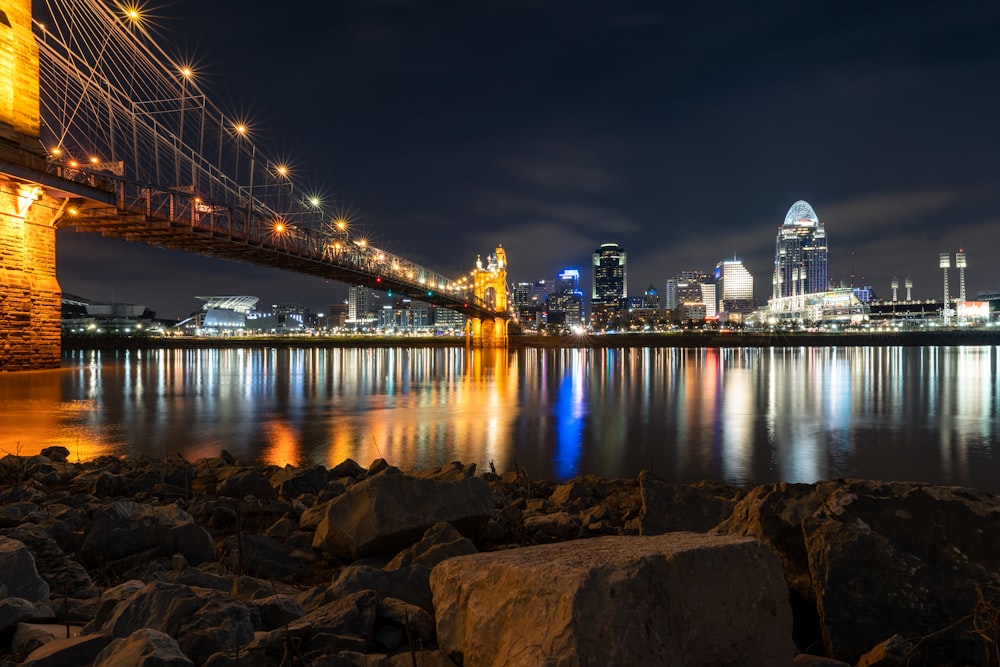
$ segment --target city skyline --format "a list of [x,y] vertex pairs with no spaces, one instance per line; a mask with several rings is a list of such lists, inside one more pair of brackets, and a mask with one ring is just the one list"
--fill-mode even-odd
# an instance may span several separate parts
[[[969,247],[968,294],[1000,287],[1000,269],[974,248],[999,241],[996,155],[1000,140],[992,129],[1000,107],[993,74],[1000,65],[1000,48],[991,37],[1000,23],[1000,8],[982,3],[883,3],[879,7],[774,5],[763,9],[727,2],[725,11],[630,2],[581,10],[567,6],[444,7],[385,2],[311,8],[307,21],[291,12],[263,12],[263,3],[220,1],[209,6],[181,0],[155,10],[156,32],[169,49],[192,62],[195,74],[222,104],[248,116],[256,140],[289,157],[302,188],[320,190],[329,209],[347,212],[374,243],[456,276],[471,269],[476,256],[502,243],[510,254],[512,279],[535,280],[566,266],[581,266],[581,284],[591,284],[585,257],[599,244],[613,240],[628,249],[631,286],[657,285],[684,269],[708,269],[735,252],[756,278],[756,298],[763,303],[771,292],[775,230],[790,202],[805,199],[819,211],[830,236],[830,279],[868,285],[888,297],[892,277],[912,277],[914,298],[941,298],[937,254]],[[348,285],[60,231],[58,273],[63,290],[93,299],[145,303],[165,317],[181,317],[199,306],[194,294],[251,293],[266,303],[300,299],[315,310],[344,299]]]

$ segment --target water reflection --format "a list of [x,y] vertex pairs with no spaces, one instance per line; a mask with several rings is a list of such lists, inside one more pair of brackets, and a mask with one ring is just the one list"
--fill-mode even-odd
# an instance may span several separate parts
[[995,347],[939,348],[887,348],[528,350],[394,349],[260,349],[160,350],[112,353],[78,352],[65,357],[63,370],[0,375],[0,450],[34,453],[49,445],[62,445],[84,460],[102,454],[200,457],[216,455],[223,447],[241,459],[275,464],[316,462],[331,466],[349,457],[365,464],[380,456],[403,469],[436,466],[456,459],[501,469],[524,467],[532,476],[565,479],[582,473],[631,477],[644,468],[673,481],[716,479],[738,484],[776,480],[801,481],[850,476],[927,480],[1000,490],[993,448],[998,432],[998,353]]

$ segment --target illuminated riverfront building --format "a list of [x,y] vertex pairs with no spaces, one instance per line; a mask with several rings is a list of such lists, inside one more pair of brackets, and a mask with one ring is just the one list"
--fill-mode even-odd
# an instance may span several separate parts
[[373,325],[375,319],[377,296],[374,290],[364,286],[358,285],[349,287],[348,296],[348,313],[347,324],[357,326]]
[[583,303],[583,294],[579,289],[579,271],[575,269],[566,269],[558,274],[555,284],[555,293],[548,298],[548,308],[549,322],[554,324],[561,323],[570,328],[576,328],[582,326],[585,322]]
[[707,315],[714,315],[716,311],[714,281],[709,275],[701,271],[694,270],[681,272],[666,281],[665,292],[665,308],[672,312],[673,320],[702,319]]
[[829,290],[827,237],[824,227],[809,204],[801,200],[794,203],[789,210],[776,238],[775,266],[773,277],[773,298],[823,292]]
[[740,260],[735,258],[731,260],[724,260],[718,263],[715,270],[716,297],[719,312],[743,314],[749,314],[754,310],[755,304],[753,293],[753,277]]
[[625,250],[617,243],[605,243],[593,252],[593,279],[592,304],[619,307],[627,295],[627,259]]

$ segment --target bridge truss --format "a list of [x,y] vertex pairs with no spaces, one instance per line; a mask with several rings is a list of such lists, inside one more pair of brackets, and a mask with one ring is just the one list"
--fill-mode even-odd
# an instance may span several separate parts
[[474,295],[469,277],[454,279],[378,248],[353,234],[347,219],[326,214],[320,199],[296,189],[289,166],[260,149],[246,120],[221,111],[200,86],[192,67],[163,51],[136,6],[110,5],[104,0],[47,0],[34,22],[40,65],[41,144],[47,173],[85,186],[91,195],[72,199],[59,225],[127,240],[293,271],[395,293],[476,316],[506,317]]

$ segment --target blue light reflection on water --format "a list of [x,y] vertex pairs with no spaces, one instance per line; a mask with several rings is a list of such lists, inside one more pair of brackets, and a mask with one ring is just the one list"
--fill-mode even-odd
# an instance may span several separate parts
[[770,349],[529,349],[525,350],[403,349],[214,349],[68,353],[62,370],[0,375],[0,450],[30,453],[58,443],[83,459],[102,454],[202,457],[215,455],[224,447],[245,461],[335,464],[350,456],[365,465],[379,456],[404,469],[441,465],[454,459],[511,470],[516,462],[533,476],[565,479],[581,473],[630,478],[643,468],[675,481],[714,479],[740,484],[778,480],[800,481],[853,476],[953,483],[1000,491],[1000,461],[993,453],[1000,429],[998,351],[996,347],[896,348],[830,348]]

